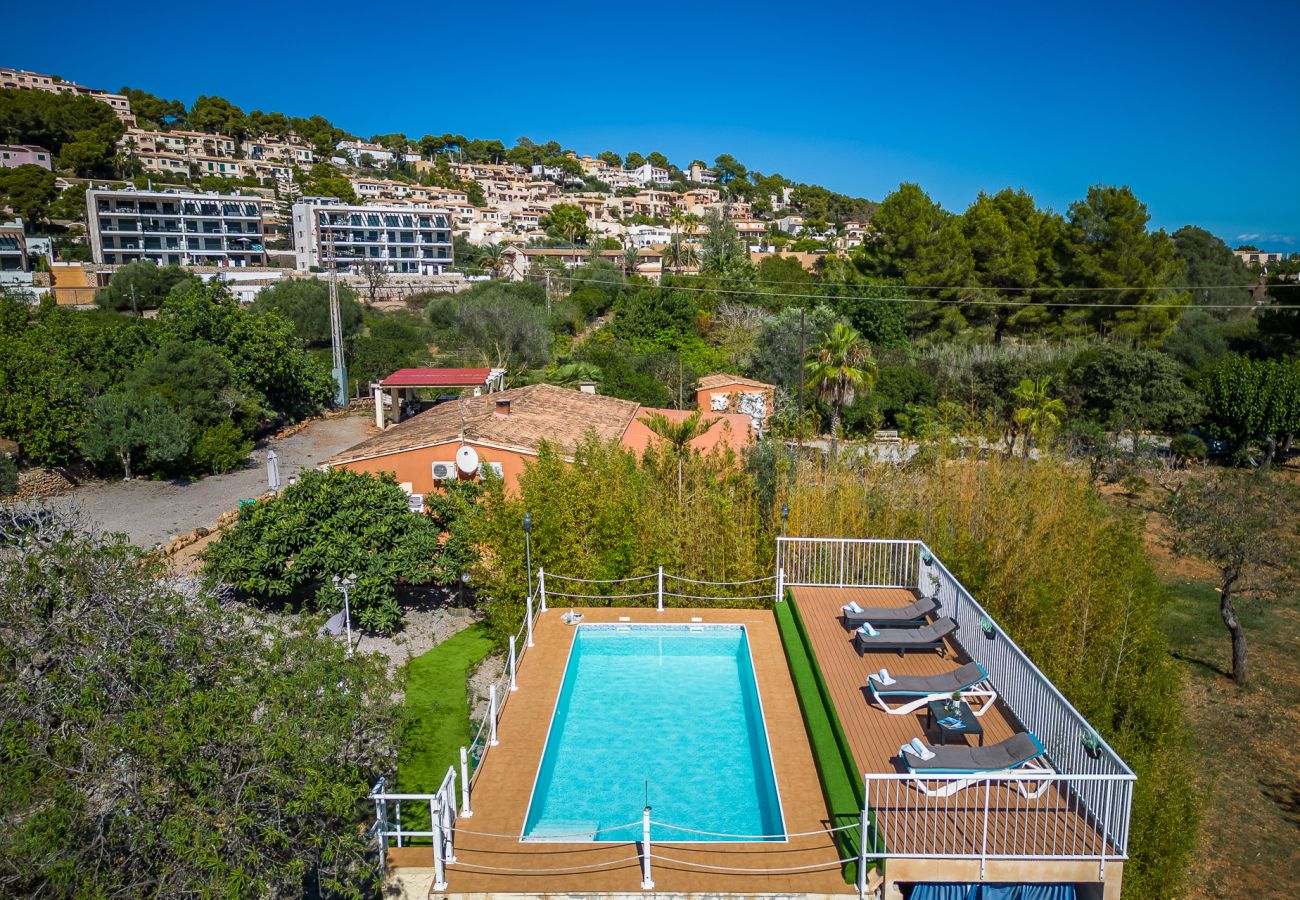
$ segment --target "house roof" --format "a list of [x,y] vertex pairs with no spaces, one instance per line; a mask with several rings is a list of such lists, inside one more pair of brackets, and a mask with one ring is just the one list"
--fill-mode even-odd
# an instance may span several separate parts
[[[325,460],[325,465],[336,465],[428,447],[458,440],[535,453],[543,440],[571,451],[590,430],[605,441],[621,438],[640,407],[637,403],[550,385],[537,384],[440,404]],[[510,401],[510,414],[497,413],[500,401]]]
[[700,378],[697,383],[697,390],[707,390],[730,385],[737,385],[762,389],[773,390],[775,386],[752,379],[736,375],[721,373],[714,373]]
[[472,387],[484,385],[492,374],[490,368],[405,368],[395,371],[381,382],[381,387]]

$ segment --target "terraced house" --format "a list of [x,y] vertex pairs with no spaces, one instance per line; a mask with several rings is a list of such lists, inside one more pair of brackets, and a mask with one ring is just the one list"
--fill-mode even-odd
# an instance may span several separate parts
[[234,266],[266,265],[262,211],[263,198],[251,195],[175,191],[138,191],[131,189],[91,189],[86,192],[88,238],[95,263],[112,265],[147,260],[162,264]]

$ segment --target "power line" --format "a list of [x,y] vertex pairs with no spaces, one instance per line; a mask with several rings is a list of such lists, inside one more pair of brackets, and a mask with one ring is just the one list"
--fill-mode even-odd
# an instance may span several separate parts
[[[893,303],[916,304],[932,304],[944,306],[974,306],[1128,310],[1169,308],[1173,309],[1232,310],[1300,310],[1300,304],[1265,306],[1257,304],[1215,304],[1184,302],[1118,303],[963,298],[955,300],[924,297],[864,297],[860,295],[846,295],[826,294],[815,291],[810,293],[789,293],[686,286],[685,285],[657,285],[660,290],[671,290],[701,293],[752,296],[760,293],[764,296],[799,299],[816,298],[826,300],[854,300],[869,299]],[[584,283],[586,279],[551,274],[551,280],[573,283]],[[486,273],[488,270],[451,266],[452,271]],[[897,285],[863,285],[869,287],[893,290]],[[1166,290],[1170,289],[1118,288],[1116,290]]]

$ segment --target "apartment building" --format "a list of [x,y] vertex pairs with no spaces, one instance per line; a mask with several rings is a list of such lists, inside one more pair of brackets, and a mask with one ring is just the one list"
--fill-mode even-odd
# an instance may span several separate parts
[[335,198],[307,197],[296,202],[292,209],[293,237],[298,270],[327,269],[350,270],[367,263],[378,264],[390,272],[418,274],[440,274],[453,263],[451,216],[447,209],[412,205],[348,205]]
[[345,141],[338,142],[336,148],[343,158],[355,165],[362,165],[364,156],[371,163],[387,163],[399,160],[414,163],[423,159],[419,153],[404,152],[399,154],[381,145],[360,141]]
[[631,244],[640,250],[656,246],[662,246],[670,241],[673,234],[672,230],[664,226],[646,225],[634,225],[626,228],[626,237]]
[[48,150],[34,145],[14,145],[0,144],[0,168],[15,168],[25,165],[36,165],[47,170],[52,170],[51,155]]
[[711,170],[693,162],[688,171],[688,178],[692,183],[707,184],[713,184],[717,182],[717,174]]
[[128,124],[134,124],[135,120],[127,97],[63,80],[59,76],[0,67],[0,88],[40,90],[49,93],[87,96],[109,105],[120,119]]
[[8,222],[0,221],[0,272],[28,272],[30,267],[27,252],[27,246],[24,226],[21,218]]
[[314,150],[295,134],[290,134],[287,138],[283,139],[265,135],[255,139],[246,140],[241,143],[241,151],[247,160],[273,163],[278,163],[290,166],[308,167],[314,164],[316,160]]
[[665,169],[657,167],[647,163],[639,167],[630,170],[630,174],[641,184],[669,184],[669,172]]
[[263,199],[253,195],[179,191],[139,191],[128,189],[91,189],[86,192],[88,238],[95,263],[117,265],[146,260],[162,264],[236,266],[266,265],[262,213]]
[[1283,252],[1275,252],[1246,249],[1233,249],[1234,255],[1249,267],[1274,265],[1283,262],[1288,258],[1288,254]]

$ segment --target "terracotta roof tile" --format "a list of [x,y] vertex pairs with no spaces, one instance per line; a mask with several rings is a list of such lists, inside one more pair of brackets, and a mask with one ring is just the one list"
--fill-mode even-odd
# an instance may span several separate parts
[[[544,440],[570,451],[591,430],[603,441],[620,439],[639,408],[637,403],[545,384],[537,384],[440,404],[426,411],[329,458],[324,465],[336,465],[460,440],[462,432],[466,441],[535,452]],[[510,402],[510,414],[497,413],[497,404],[505,399]]]
[[721,373],[714,373],[700,378],[697,383],[697,390],[706,390],[729,385],[737,385],[772,390],[775,386],[752,379],[736,375]]

